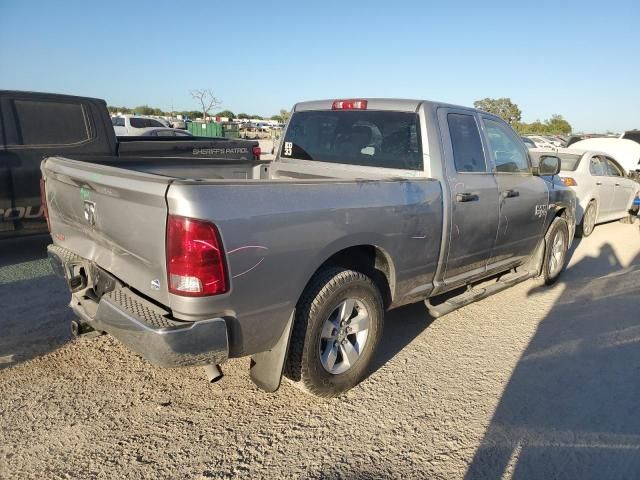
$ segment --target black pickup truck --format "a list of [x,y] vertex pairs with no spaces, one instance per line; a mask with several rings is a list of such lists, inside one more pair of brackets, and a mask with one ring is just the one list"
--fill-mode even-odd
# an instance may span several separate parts
[[255,177],[262,164],[258,142],[223,138],[157,137],[116,137],[104,100],[92,98],[55,94],[0,90],[0,238],[18,235],[47,232],[40,192],[40,163],[44,157],[57,156],[95,160],[117,156],[124,166],[135,167],[136,163],[152,157],[162,164],[161,171],[168,175],[178,167],[184,173],[185,159],[195,168],[194,159],[198,159],[199,176],[204,165],[212,165],[212,174],[241,179]]

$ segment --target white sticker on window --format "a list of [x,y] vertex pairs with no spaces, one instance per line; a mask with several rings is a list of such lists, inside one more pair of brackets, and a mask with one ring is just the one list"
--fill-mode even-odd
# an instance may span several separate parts
[[285,142],[284,145],[284,155],[287,156],[291,156],[292,154],[293,143],[291,142]]

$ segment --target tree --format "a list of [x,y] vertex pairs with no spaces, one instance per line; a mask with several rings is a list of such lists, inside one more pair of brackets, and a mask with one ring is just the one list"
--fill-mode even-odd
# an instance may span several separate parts
[[551,118],[543,121],[537,120],[532,123],[519,122],[514,125],[514,128],[521,134],[567,134],[571,133],[572,129],[571,125],[560,115],[554,113]]
[[154,108],[150,107],[147,105],[141,105],[143,106],[138,106],[133,109],[133,110],[136,114],[145,115],[153,115],[154,113]]
[[215,114],[216,117],[226,117],[232,119],[236,118],[235,114],[231,111],[229,110],[223,110],[225,111],[221,111]]
[[522,113],[517,104],[513,103],[510,98],[499,98],[497,99],[486,98],[474,102],[474,107],[481,110],[491,113],[500,117],[512,126],[520,122]]
[[286,123],[290,117],[290,111],[285,109],[281,109],[279,113],[280,118],[281,116],[282,122],[282,123]]
[[118,113],[127,114],[132,112],[133,111],[129,108],[127,107],[109,106],[107,108],[109,112],[109,113],[114,114]]
[[281,109],[279,113],[270,117],[271,120],[275,120],[279,122],[280,123],[286,123],[288,120],[290,116],[290,111],[282,109]]
[[244,113],[239,113],[237,116],[238,119],[249,119],[251,118],[248,114]]
[[222,103],[213,93],[212,89],[197,89],[190,91],[191,97],[199,102],[201,107],[201,111],[203,115],[203,118],[206,122],[206,118],[210,116],[210,111],[215,108],[220,106]]
[[560,115],[554,113],[551,118],[545,122],[550,130],[549,133],[558,134],[567,134],[571,133],[572,129],[571,125]]

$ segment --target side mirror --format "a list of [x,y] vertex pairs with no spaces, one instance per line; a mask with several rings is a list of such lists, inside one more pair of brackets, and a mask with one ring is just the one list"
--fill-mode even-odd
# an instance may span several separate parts
[[537,169],[533,172],[539,176],[551,176],[556,175],[560,172],[561,164],[559,157],[546,155],[540,157]]

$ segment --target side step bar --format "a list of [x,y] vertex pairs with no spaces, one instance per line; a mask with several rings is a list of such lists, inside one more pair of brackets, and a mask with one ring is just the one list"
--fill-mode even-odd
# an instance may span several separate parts
[[424,300],[427,307],[431,316],[435,318],[438,318],[462,307],[474,302],[485,298],[531,278],[537,276],[536,272],[525,271],[515,272],[502,275],[495,283],[471,288],[464,292],[458,295],[448,299],[434,306],[430,299]]

